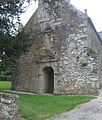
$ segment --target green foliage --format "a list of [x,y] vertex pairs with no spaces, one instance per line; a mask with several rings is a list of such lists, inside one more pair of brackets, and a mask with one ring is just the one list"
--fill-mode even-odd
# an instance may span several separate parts
[[5,35],[5,33],[14,32],[12,31],[16,29],[15,26],[14,20],[16,20],[16,22],[19,22],[20,20],[19,16],[23,11],[24,13],[24,6],[23,8],[24,1],[22,0],[16,0],[12,1],[5,1],[7,2],[3,1],[5,2],[0,2],[0,24],[1,22],[0,27],[0,33],[3,32],[1,33]]
[[13,66],[17,63],[17,59],[18,59],[20,55],[24,54],[29,48],[31,44],[32,41],[29,37],[28,39],[29,35],[27,33],[25,36],[25,34],[23,31],[21,32],[16,36],[12,36],[8,38],[6,35],[5,39],[0,46],[4,49],[3,50],[1,56],[1,61],[2,59],[0,66],[0,80],[8,80],[9,77],[10,79],[10,74],[12,70],[12,66]]
[[[19,33],[19,27],[20,21],[20,17],[19,17],[21,13],[25,12],[25,10],[27,6],[32,0],[2,0],[4,1],[0,1],[0,75],[4,75],[5,77],[6,73],[6,68],[7,70],[7,71],[11,69],[13,64],[14,64],[16,60],[22,53],[23,52],[28,48],[28,39],[25,39],[24,33]],[[25,6],[24,5],[25,3],[29,3]],[[18,34],[16,37],[17,32]]]

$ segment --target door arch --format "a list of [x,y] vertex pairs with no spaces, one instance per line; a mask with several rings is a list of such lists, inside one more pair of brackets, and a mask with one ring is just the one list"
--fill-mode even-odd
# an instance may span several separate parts
[[52,67],[46,66],[45,68],[44,66],[43,73],[43,83],[44,81],[43,85],[44,83],[44,88],[43,88],[45,93],[53,93],[54,89],[54,71]]

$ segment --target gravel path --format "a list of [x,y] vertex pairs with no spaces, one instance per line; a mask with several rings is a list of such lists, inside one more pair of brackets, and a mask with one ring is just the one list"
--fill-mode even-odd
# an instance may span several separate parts
[[98,96],[97,99],[91,100],[90,102],[80,105],[76,108],[75,109],[70,111],[57,116],[55,116],[49,119],[52,120],[102,120],[102,97],[100,96]]

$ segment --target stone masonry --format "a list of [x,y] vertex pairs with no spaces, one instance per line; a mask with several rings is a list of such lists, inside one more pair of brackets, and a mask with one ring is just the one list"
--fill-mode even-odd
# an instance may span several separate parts
[[[102,43],[100,38],[94,27],[93,23],[86,13],[83,13],[75,8],[74,6],[70,4],[69,0],[58,0],[58,2],[55,2],[55,6],[57,14],[53,12],[49,14],[46,8],[50,8],[48,4],[43,3],[43,0],[39,0],[39,3],[37,11],[33,15],[24,28],[25,33],[29,33],[31,38],[33,42],[32,46],[26,54],[21,56],[17,63],[17,67],[15,69],[13,73],[13,90],[24,91],[39,93],[43,93],[64,94],[81,94],[88,95],[93,94],[95,95],[99,93],[99,89],[101,89],[102,83],[102,74],[101,76],[102,68],[101,70],[102,62]],[[54,15],[58,16],[55,19]]]
[[18,99],[18,96],[7,94],[0,94],[0,120],[20,120],[19,116],[18,115],[18,107],[17,103]]

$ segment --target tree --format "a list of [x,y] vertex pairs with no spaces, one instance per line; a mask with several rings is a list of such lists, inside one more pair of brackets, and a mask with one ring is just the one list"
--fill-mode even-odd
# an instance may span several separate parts
[[[0,0],[0,74],[2,73],[4,74],[6,70],[10,69],[15,62],[16,58],[20,56],[22,52],[24,52],[28,45],[27,39],[25,39],[24,33],[21,34],[19,30],[20,18],[20,14],[24,12],[25,12],[26,8],[31,2],[31,0]],[[27,3],[26,6],[23,4]],[[18,35],[15,34],[19,33],[18,34]]]

